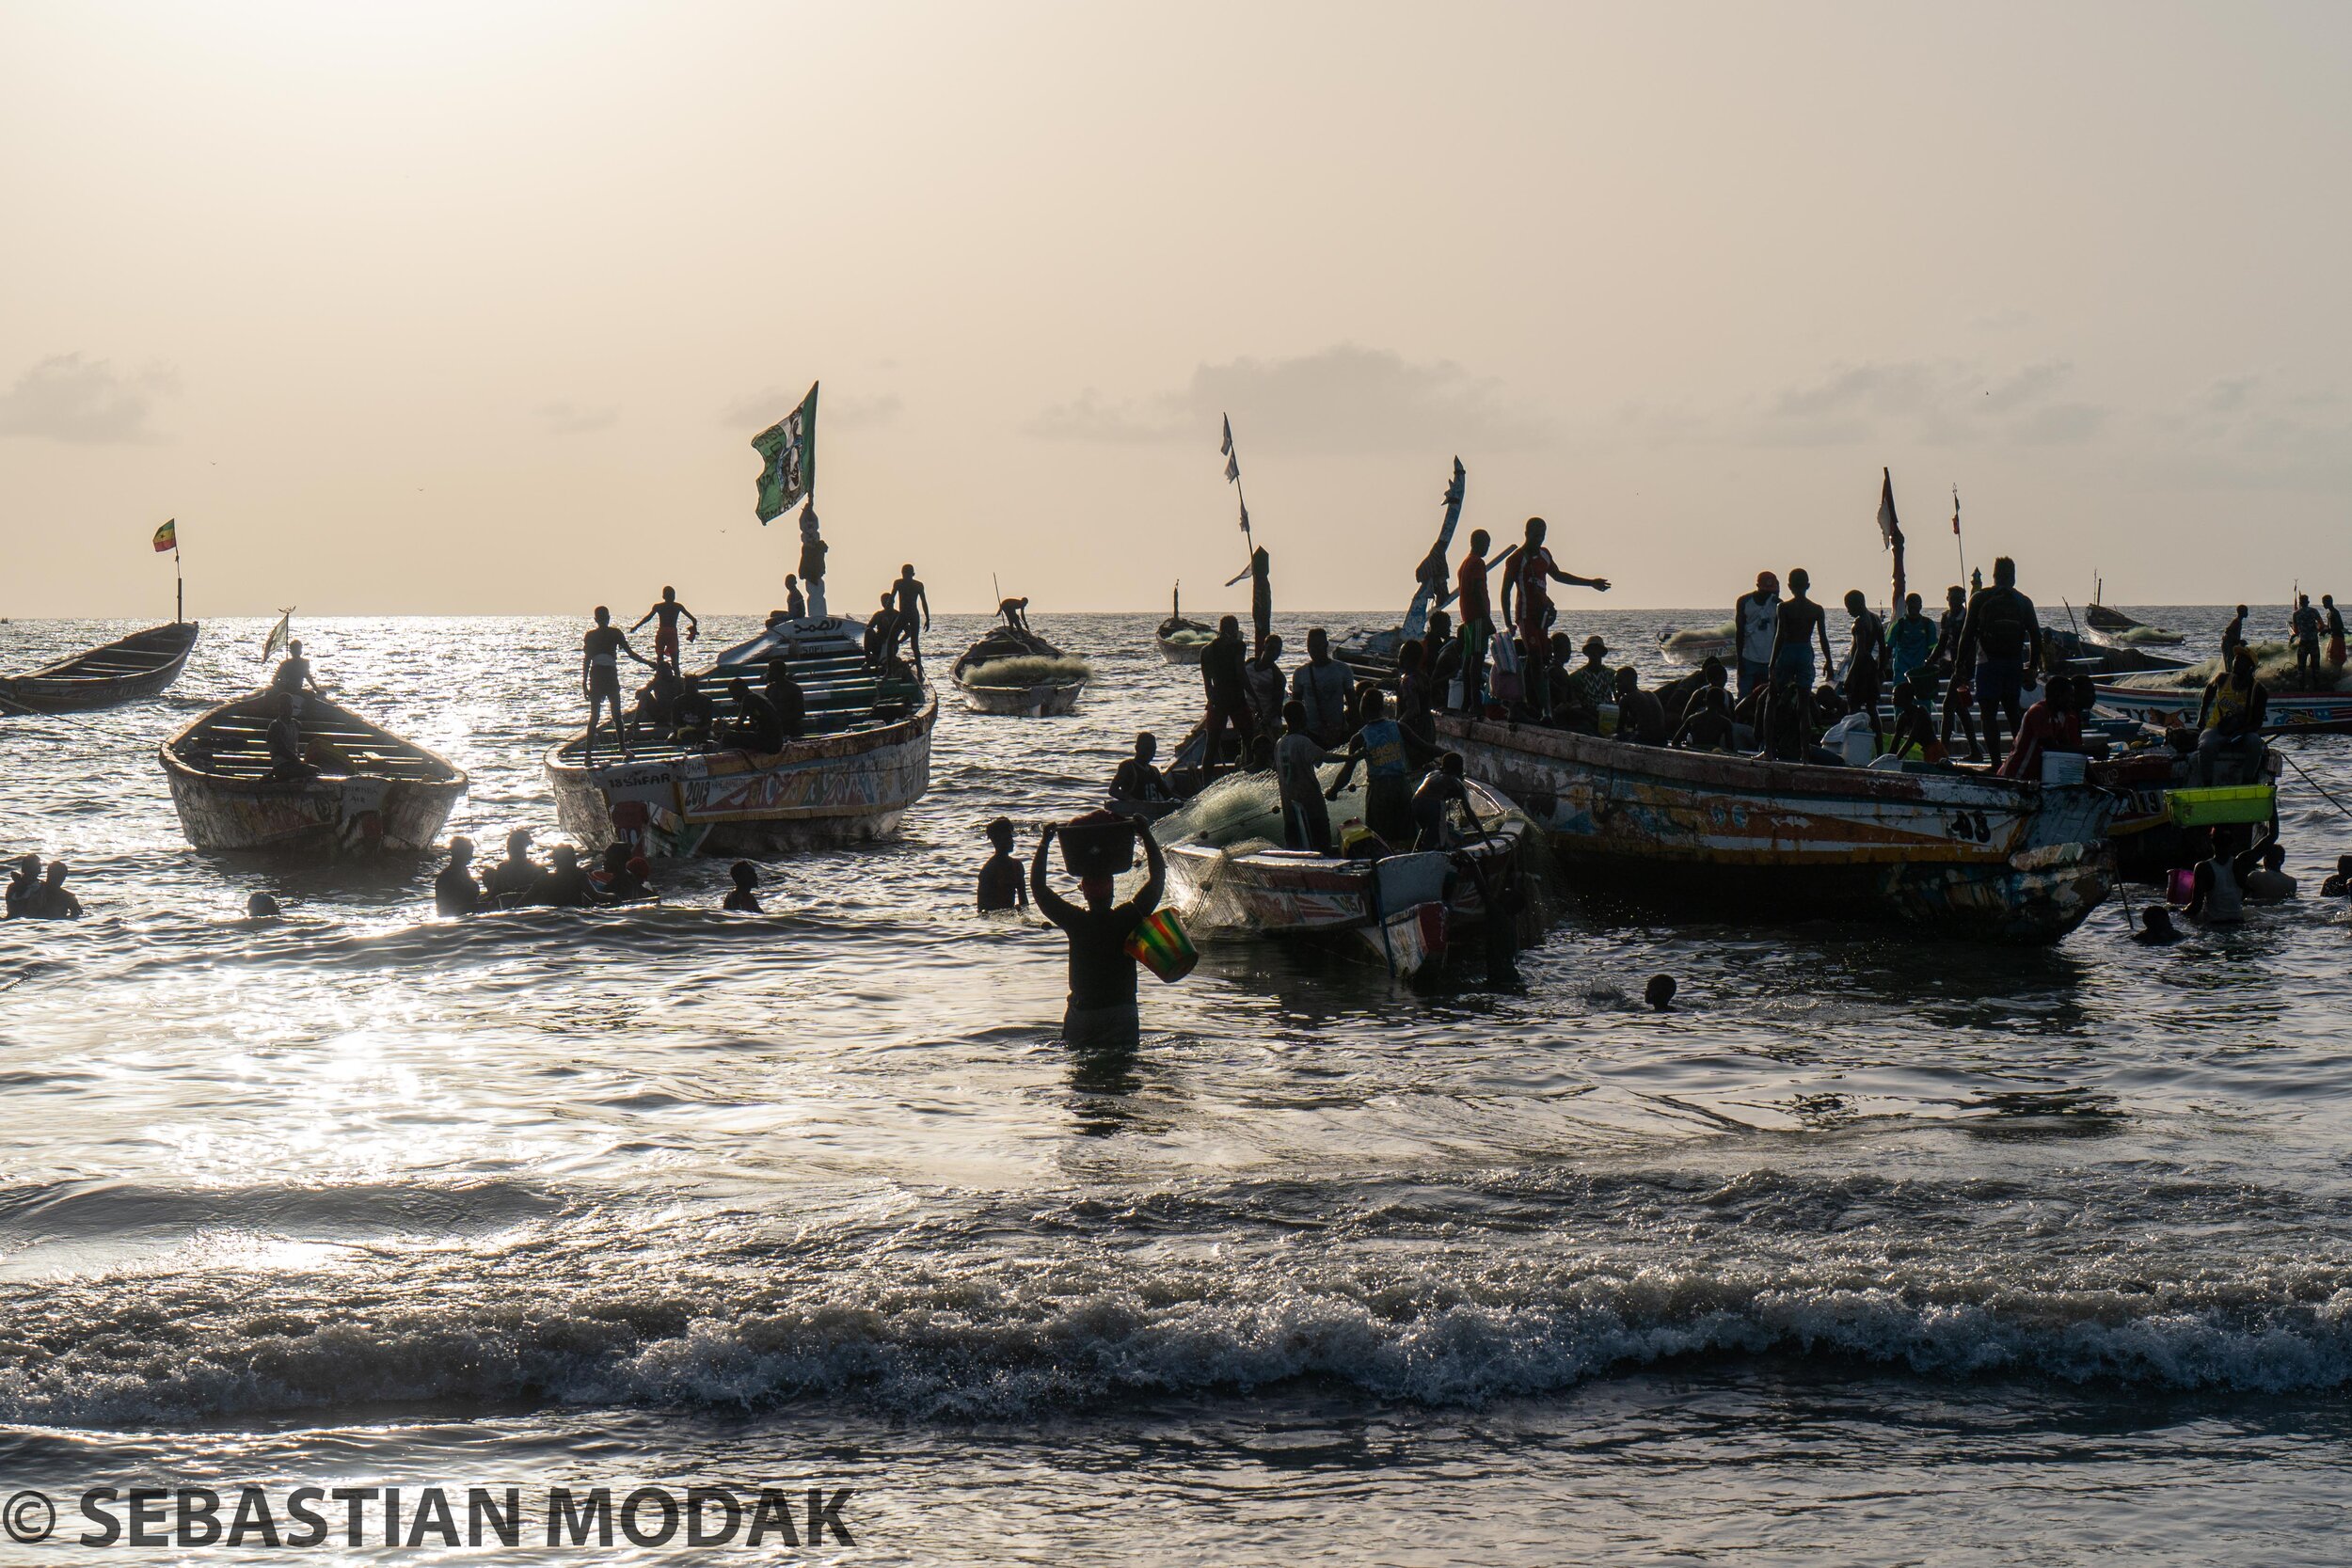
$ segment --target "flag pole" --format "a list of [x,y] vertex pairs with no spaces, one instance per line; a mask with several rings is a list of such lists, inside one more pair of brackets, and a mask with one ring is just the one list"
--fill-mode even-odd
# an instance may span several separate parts
[[175,561],[175,624],[184,624],[184,588],[180,547],[177,543],[175,530],[173,553]]
[[1964,589],[1968,580],[1963,541],[1962,535],[1960,499],[1956,483],[1953,486],[1953,528],[1956,550],[1958,554],[1962,583]]

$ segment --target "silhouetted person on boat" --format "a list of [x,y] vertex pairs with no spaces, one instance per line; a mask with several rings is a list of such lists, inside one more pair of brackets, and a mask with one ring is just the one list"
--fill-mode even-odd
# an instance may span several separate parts
[[310,661],[303,655],[303,643],[299,639],[287,642],[287,656],[278,666],[273,675],[270,689],[281,698],[284,710],[289,716],[298,717],[302,710],[306,693],[325,699],[325,693],[317,682]]
[[1916,594],[1907,594],[1900,613],[1886,629],[1885,640],[1888,656],[1888,677],[1890,684],[1902,681],[1915,671],[1928,667],[1939,633],[1935,624],[1924,616],[1922,597]]
[[680,689],[671,707],[671,738],[674,744],[690,748],[701,748],[709,744],[715,715],[715,707],[709,695],[703,689],[698,675],[687,674],[680,677]]
[[2229,673],[2217,675],[2207,685],[2201,698],[2198,721],[2199,736],[2191,777],[2199,787],[2258,779],[2265,758],[2265,745],[2261,733],[2267,717],[2267,689],[2257,678],[2253,650],[2240,645]]
[[2044,683],[2042,698],[2026,710],[2020,724],[2016,740],[1996,772],[1999,776],[2032,781],[2042,779],[2042,758],[2045,752],[2080,752],[2083,749],[2083,712],[2086,705],[2079,698],[2073,676],[2052,675]]
[[675,588],[665,585],[661,591],[661,599],[628,629],[632,632],[642,628],[648,621],[659,621],[654,644],[656,661],[666,658],[675,666],[681,660],[678,624],[682,618],[687,624],[687,641],[698,641],[699,626],[697,618],[676,599]]
[[1279,661],[1284,644],[1279,634],[1263,638],[1256,654],[1245,662],[1244,676],[1253,724],[1259,737],[1270,737],[1279,732],[1282,708],[1287,699],[1287,679]]
[[505,859],[492,866],[481,880],[485,897],[509,907],[529,897],[546,874],[545,868],[532,860],[530,853],[533,833],[528,829],[516,829],[507,835]]
[[1326,792],[1326,800],[1335,800],[1346,787],[1359,761],[1367,767],[1364,824],[1394,847],[1409,844],[1415,833],[1411,806],[1412,744],[1403,727],[1386,716],[1384,701],[1376,687],[1364,697],[1360,711],[1363,721],[1343,756],[1340,775]]
[[1027,900],[1022,865],[1014,856],[1015,828],[1009,820],[1001,816],[989,824],[985,832],[993,852],[984,863],[977,878],[977,905],[978,912],[987,913],[1025,909]]
[[1030,600],[1026,596],[1002,598],[998,608],[998,613],[1007,628],[1025,636],[1031,634],[1025,614]]
[[1438,765],[1424,774],[1414,788],[1409,803],[1415,829],[1413,847],[1418,851],[1448,850],[1462,842],[1464,834],[1447,822],[1446,807],[1458,804],[1471,833],[1483,834],[1483,827],[1464,780],[1464,762],[1457,752],[1448,751],[1439,757]]
[[819,532],[819,523],[811,499],[804,502],[799,524],[802,543],[797,574],[806,592],[808,615],[820,623],[828,618],[825,583],[828,548]]
[[1939,741],[1948,755],[1956,727],[1962,730],[1967,738],[1969,761],[1984,760],[1974,716],[1974,691],[1970,681],[1971,672],[1960,665],[1958,656],[1962,629],[1965,622],[1966,590],[1954,584],[1947,589],[1947,605],[1939,623],[1937,641],[1930,657],[1930,665],[1947,684],[1942,706]]
[[1661,700],[1641,687],[1638,672],[1630,665],[1615,671],[1613,698],[1619,711],[1616,739],[1652,746],[1665,746],[1672,736]]
[[912,563],[904,563],[899,577],[892,586],[901,630],[908,645],[910,661],[919,676],[922,669],[921,634],[930,629],[931,617],[925,586],[915,576]]
[[1460,677],[1462,652],[1459,637],[1454,636],[1452,620],[1447,611],[1437,610],[1429,612],[1422,642],[1426,657],[1425,671],[1433,708],[1442,711],[1452,710],[1455,705],[1453,685]]
[[1456,610],[1460,616],[1461,676],[1463,684],[1462,711],[1475,717],[1483,714],[1485,700],[1485,666],[1496,626],[1489,578],[1491,537],[1486,530],[1477,529],[1470,533],[1469,553],[1455,572]]
[[1426,645],[1420,640],[1406,640],[1398,651],[1397,721],[1413,735],[1422,747],[1434,753],[1436,748],[1435,709],[1437,705],[1426,672]]
[[1248,656],[1243,644],[1238,618],[1229,614],[1221,618],[1217,635],[1204,651],[1200,665],[1206,704],[1203,723],[1203,779],[1216,777],[1223,737],[1229,723],[1237,734],[1237,756],[1246,762],[1256,730],[1248,698],[1246,666]]
[[1772,681],[1776,687],[1790,680],[1808,689],[1816,678],[1812,648],[1819,642],[1823,669],[1834,667],[1835,660],[1826,633],[1825,613],[1820,606],[1808,598],[1810,574],[1802,566],[1789,572],[1788,581],[1790,596],[1781,603],[1776,615],[1772,657]]
[[806,700],[804,690],[789,673],[788,660],[782,655],[770,659],[767,666],[764,696],[776,716],[780,734],[787,740],[803,736],[806,724]]
[[752,689],[748,681],[739,676],[728,681],[727,690],[735,717],[721,735],[724,744],[763,756],[781,751],[783,742],[783,729],[780,716],[767,699]]
[[1615,671],[1605,662],[1610,650],[1602,637],[1595,635],[1588,638],[1581,649],[1584,662],[1570,672],[1570,678],[1581,688],[1584,701],[1593,707],[1597,719],[1600,705],[1614,704],[1616,692]]
[[629,760],[627,721],[623,709],[617,665],[621,655],[651,669],[654,663],[637,653],[620,629],[612,626],[610,609],[599,605],[594,611],[595,626],[583,637],[582,685],[590,710],[583,746],[583,761],[594,763],[595,739],[600,708],[609,704],[615,736],[624,761]]
[[1956,652],[1956,667],[1966,671],[1974,655],[1972,687],[1985,727],[1985,747],[1996,767],[2003,758],[2000,723],[2004,716],[2013,727],[2023,721],[2023,688],[2032,683],[2040,662],[2042,638],[2033,603],[2015,587],[2016,567],[2006,555],[1994,562],[1994,584],[1972,594]]
[[1319,746],[1337,746],[1351,731],[1349,708],[1354,682],[1351,672],[1330,656],[1327,633],[1322,626],[1309,630],[1307,641],[1308,658],[1291,674],[1290,696],[1305,709],[1307,733]]
[[739,860],[730,866],[731,889],[723,901],[722,908],[724,911],[759,913],[764,912],[760,902],[754,890],[757,881],[757,869],[751,862]]
[[2249,614],[2249,607],[2241,604],[2236,606],[2233,616],[2226,625],[2221,637],[2220,651],[2221,668],[2225,672],[2233,667],[2236,653],[2245,646],[2244,626]]
[[1735,657],[1738,662],[1737,695],[1742,700],[1769,679],[1772,668],[1778,613],[1781,601],[1779,578],[1769,570],[1758,573],[1755,591],[1736,601],[1733,619]]
[[1136,734],[1132,756],[1122,761],[1115,772],[1108,790],[1112,800],[1150,804],[1174,799],[1163,776],[1154,765],[1157,745],[1155,734],[1147,731]]
[[[1567,632],[1553,632],[1549,643],[1549,657],[1544,662],[1549,691],[1549,725],[1571,733],[1598,736],[1602,731],[1595,684],[1584,677],[1583,669],[1573,664],[1574,654]],[[1611,688],[1613,691],[1613,674],[1602,666],[1603,673],[1611,674]]]
[[1248,577],[1251,584],[1251,612],[1255,633],[1252,648],[1262,648],[1270,634],[1272,609],[1270,583],[1270,557],[1264,546],[1254,547],[1248,564],[1224,585],[1230,588]]
[[436,877],[435,889],[437,913],[449,916],[467,915],[478,912],[485,895],[471,871],[475,847],[469,838],[461,835],[453,838],[449,847],[449,862]]
[[1550,690],[1543,665],[1549,657],[1549,631],[1553,613],[1549,585],[1554,582],[1609,592],[1608,578],[1580,577],[1561,569],[1545,545],[1549,526],[1541,516],[1527,519],[1523,540],[1512,556],[1502,593],[1504,614],[1514,619],[1529,653],[1528,688],[1539,703],[1549,705]]
[[800,586],[797,574],[787,573],[785,582],[787,591],[785,611],[787,617],[796,623],[807,619],[807,607],[805,597]]
[[1887,753],[1899,760],[1942,761],[1947,752],[1937,735],[1931,703],[1935,680],[1931,669],[1924,667],[1894,684],[1893,694],[1894,723],[1887,742]]
[[1062,1040],[1079,1049],[1133,1049],[1140,1039],[1136,1002],[1137,962],[1124,948],[1138,923],[1156,908],[1165,883],[1165,861],[1149,823],[1137,822],[1135,827],[1147,857],[1148,873],[1143,887],[1127,902],[1114,905],[1115,884],[1110,876],[1090,876],[1079,882],[1085,906],[1073,905],[1055,892],[1047,881],[1047,857],[1057,830],[1051,823],[1043,829],[1030,869],[1030,892],[1040,911],[1068,937],[1069,999],[1062,1025]]
[[1883,738],[1883,730],[1877,711],[1886,676],[1889,655],[1886,625],[1867,608],[1867,597],[1858,590],[1850,590],[1844,597],[1845,608],[1851,618],[1849,662],[1844,684],[1844,698],[1851,712],[1865,715],[1875,740]]
[[1307,705],[1295,699],[1282,705],[1282,738],[1274,743],[1274,787],[1282,803],[1282,844],[1288,849],[1311,849],[1320,856],[1331,853],[1331,814],[1324,805],[1323,782],[1314,771],[1324,764],[1343,760],[1323,748],[1307,726]]
[[1710,655],[1702,667],[1702,681],[1692,692],[1670,744],[1676,747],[1709,751],[1729,749],[1735,742],[1737,723],[1727,689],[1727,673],[1720,659]]
[[317,777],[320,770],[306,759],[298,722],[289,714],[281,714],[270,721],[263,734],[270,761],[272,781],[283,783],[302,783]]
[[2292,644],[2296,658],[2294,680],[2298,687],[2313,689],[2323,684],[2321,675],[2324,621],[2319,611],[2312,607],[2308,594],[2298,594],[2290,624]]
[[883,671],[893,657],[902,635],[893,590],[886,589],[882,593],[878,610],[866,623],[862,644],[866,662],[876,671]]

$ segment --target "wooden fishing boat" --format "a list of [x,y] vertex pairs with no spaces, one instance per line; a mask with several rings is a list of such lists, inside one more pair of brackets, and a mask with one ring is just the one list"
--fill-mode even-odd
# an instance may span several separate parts
[[340,859],[376,853],[414,853],[432,847],[454,804],[468,788],[468,776],[450,762],[334,704],[311,695],[303,699],[296,721],[307,756],[315,759],[316,772],[305,778],[281,778],[273,765],[265,734],[287,702],[282,694],[262,690],[214,708],[162,744],[159,753],[186,837],[199,850],[268,852]]
[[1463,754],[1469,774],[1494,786],[1534,818],[1585,890],[1635,904],[1699,899],[1718,917],[1752,922],[1804,915],[1908,922],[1979,936],[2049,942],[2075,927],[2108,894],[2112,879],[2105,843],[2114,802],[2097,788],[2019,783],[1910,763],[1899,770],[1762,762],[1750,757],[1645,747],[1542,728],[1444,715],[1437,721],[1441,741]]
[[2165,628],[2150,626],[2095,600],[2085,607],[2084,620],[2090,632],[2112,645],[2134,646],[2142,644],[2177,645],[2185,641],[2184,635]]
[[972,711],[993,715],[1035,717],[1071,713],[1092,674],[1085,660],[1073,657],[1041,637],[1000,625],[957,657],[949,675]]
[[1215,628],[1181,614],[1180,584],[1171,598],[1171,614],[1155,627],[1155,641],[1162,657],[1170,664],[1199,665],[1205,650],[1216,635]]
[[161,694],[178,679],[199,633],[197,623],[177,622],[151,627],[18,677],[0,677],[0,711],[50,713],[103,708]]
[[883,839],[896,834],[905,810],[926,792],[937,702],[928,684],[901,673],[880,675],[866,665],[858,640],[839,623],[781,621],[726,652],[699,678],[723,725],[733,717],[724,684],[739,675],[756,689],[765,682],[771,659],[784,657],[805,700],[805,731],[774,754],[755,754],[738,749],[689,750],[649,734],[631,742],[631,760],[620,760],[609,728],[599,733],[593,759],[583,733],[550,751],[545,762],[562,827],[584,847],[597,850],[625,833],[655,856],[769,853]]
[[[1279,825],[1261,813],[1224,821],[1216,832],[1186,839],[1182,829],[1164,828],[1170,903],[1196,931],[1242,933],[1282,939],[1336,939],[1402,979],[1442,961],[1450,942],[1486,918],[1486,891],[1508,876],[1531,829],[1527,819],[1498,794],[1472,782],[1467,787],[1476,804],[1476,823],[1456,821],[1465,840],[1459,848],[1356,858],[1279,847],[1264,834]],[[1269,786],[1243,779],[1221,788],[1263,791]]]
[[[2175,677],[2153,674],[2095,683],[2100,709],[2162,726],[2196,722],[2201,705],[2202,688],[2179,686]],[[2268,690],[2266,733],[2352,734],[2352,692],[2274,690]]]

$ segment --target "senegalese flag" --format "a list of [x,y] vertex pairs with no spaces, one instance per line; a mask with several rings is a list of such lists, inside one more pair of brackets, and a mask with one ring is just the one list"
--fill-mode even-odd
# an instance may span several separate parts
[[153,549],[158,553],[177,550],[176,519],[167,521],[156,530],[152,537]]
[[801,404],[789,415],[755,437],[751,443],[764,460],[757,484],[756,515],[764,525],[813,493],[816,420],[818,387],[814,383]]
[[1176,982],[1192,971],[1198,960],[1197,950],[1172,910],[1162,909],[1146,917],[1128,938],[1123,949],[1164,982]]

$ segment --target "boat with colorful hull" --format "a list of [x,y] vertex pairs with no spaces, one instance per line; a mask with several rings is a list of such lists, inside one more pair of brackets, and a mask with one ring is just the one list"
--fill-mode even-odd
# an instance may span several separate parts
[[926,792],[937,699],[926,683],[907,675],[879,675],[866,665],[858,639],[838,622],[779,621],[760,635],[725,652],[699,678],[723,725],[731,716],[724,684],[738,675],[757,688],[765,682],[771,661],[781,657],[804,695],[805,731],[774,753],[686,748],[649,736],[622,762],[605,731],[593,759],[580,735],[549,752],[545,766],[563,829],[586,847],[599,848],[626,833],[654,855],[771,853],[890,838],[906,810]]
[[[2143,680],[2128,678],[2095,685],[2100,708],[2113,714],[2161,725],[2196,723],[2201,705],[2202,689],[2182,687],[2159,674]],[[2352,692],[2272,690],[2267,695],[2265,730],[2315,734],[2352,734]]]
[[1584,889],[1636,904],[1693,897],[1749,921],[1780,914],[1901,921],[1985,937],[2048,942],[2073,929],[2109,894],[2112,879],[2106,841],[2113,802],[2096,788],[2023,784],[1943,768],[1864,768],[1765,762],[1751,757],[1641,746],[1544,728],[1447,716],[1438,720],[1442,743],[1462,753],[1469,774],[1497,788],[1535,820]]
[[158,752],[186,836],[198,849],[297,855],[333,859],[430,850],[469,783],[467,774],[445,759],[334,704],[311,695],[302,699],[296,718],[302,744],[320,765],[308,778],[278,778],[267,741],[268,728],[286,708],[283,694],[262,690],[213,709],[163,743]]
[[177,622],[146,629],[20,676],[0,678],[0,712],[53,713],[99,709],[161,694],[178,679],[199,636],[196,623]]

